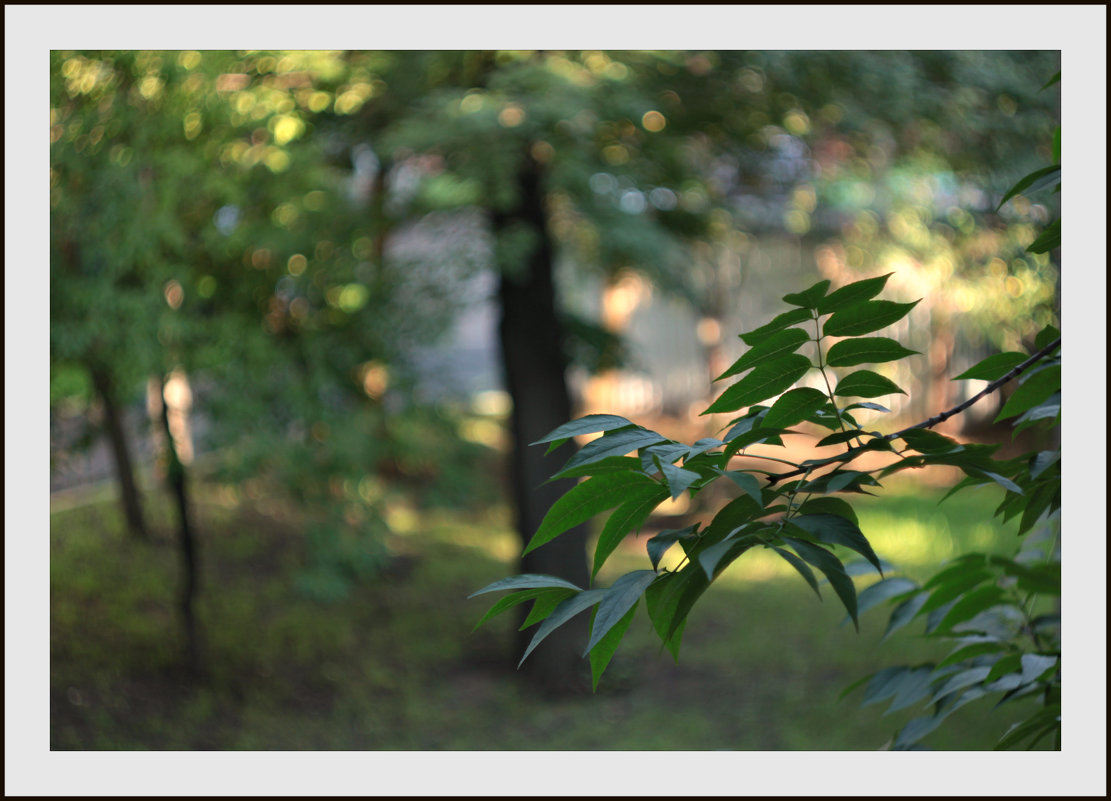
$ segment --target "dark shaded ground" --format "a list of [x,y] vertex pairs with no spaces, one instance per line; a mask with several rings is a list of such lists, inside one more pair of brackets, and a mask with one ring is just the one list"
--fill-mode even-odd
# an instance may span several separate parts
[[[862,635],[838,626],[843,613],[831,598],[821,604],[801,581],[775,577],[720,583],[690,617],[678,666],[659,646],[644,617],[637,618],[595,696],[543,700],[531,695],[513,668],[509,614],[471,633],[489,600],[464,600],[474,589],[512,572],[513,539],[503,511],[465,519],[454,513],[420,517],[414,531],[389,543],[398,556],[386,573],[330,605],[308,599],[295,588],[302,555],[297,523],[221,498],[219,491],[206,487],[198,514],[203,533],[204,578],[200,615],[205,634],[208,671],[197,677],[181,668],[180,637],[172,610],[178,570],[165,519],[153,545],[126,540],[111,499],[53,514],[51,541],[51,749],[512,750],[876,749],[916,710],[882,718],[879,708],[858,709],[856,697],[836,700],[845,685],[887,664],[938,656],[911,636],[880,646],[880,616],[864,621]],[[938,748],[985,748],[1024,710],[989,715],[974,705],[929,743]],[[637,544],[617,557],[620,570],[643,559]]]

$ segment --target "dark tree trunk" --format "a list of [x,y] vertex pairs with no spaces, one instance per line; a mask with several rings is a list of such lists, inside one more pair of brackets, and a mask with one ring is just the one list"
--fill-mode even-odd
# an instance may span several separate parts
[[202,667],[201,649],[195,611],[195,604],[199,580],[197,542],[191,523],[188,500],[186,472],[178,454],[170,428],[168,404],[165,399],[165,383],[163,379],[160,395],[162,428],[165,439],[166,475],[167,486],[174,499],[178,515],[178,538],[182,568],[182,577],[178,604],[185,638],[187,665],[192,672],[199,672]]
[[101,365],[89,367],[94,388],[102,404],[106,428],[114,457],[121,503],[128,528],[132,535],[139,539],[146,540],[148,535],[136,482],[121,411],[117,402],[115,386],[109,371]]
[[[541,178],[536,163],[526,156],[518,180],[518,199],[514,208],[493,214],[492,220],[495,236],[511,226],[527,225],[535,237],[533,249],[522,257],[522,262],[502,269],[499,291],[501,314],[499,333],[506,383],[512,399],[511,430],[513,443],[510,461],[513,499],[516,511],[516,528],[523,544],[529,541],[553,502],[574,485],[569,480],[544,484],[571,455],[566,447],[546,457],[545,448],[527,446],[573,416],[565,374],[562,328],[557,314],[553,278],[553,250],[544,208]],[[566,693],[584,689],[586,664],[581,655],[585,647],[588,615],[584,614],[557,629],[527,659],[521,670],[532,684],[545,693]],[[521,572],[552,574],[585,588],[589,578],[586,556],[587,528],[580,525],[523,557]],[[522,633],[517,654],[522,653],[535,631],[535,626]]]

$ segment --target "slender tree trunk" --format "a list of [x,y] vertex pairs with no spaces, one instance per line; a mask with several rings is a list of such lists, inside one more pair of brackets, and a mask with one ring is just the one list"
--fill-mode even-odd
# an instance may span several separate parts
[[114,458],[121,503],[128,528],[133,536],[142,540],[149,539],[136,482],[121,411],[118,405],[114,383],[108,370],[101,365],[89,367],[94,388],[102,403],[107,431]]
[[[566,379],[562,329],[557,315],[553,277],[553,250],[544,209],[541,179],[537,166],[527,155],[518,179],[518,203],[512,210],[492,214],[495,236],[508,227],[526,225],[534,235],[534,245],[521,261],[501,273],[499,292],[501,311],[499,334],[507,387],[512,399],[511,427],[513,442],[511,456],[512,493],[516,512],[516,528],[523,544],[530,540],[550,506],[573,485],[571,481],[544,483],[571,456],[566,448],[545,457],[545,448],[527,446],[573,416]],[[521,668],[530,682],[544,693],[567,693],[584,689],[586,664],[581,655],[585,647],[588,615],[584,614],[555,630],[529,657]],[[578,526],[522,558],[522,572],[552,574],[585,587],[589,579],[586,559],[587,527]],[[522,632],[517,653],[521,654],[534,633],[534,627]]]
[[187,663],[191,671],[198,672],[202,667],[200,640],[195,611],[195,603],[199,582],[199,566],[197,541],[192,527],[188,500],[186,471],[177,451],[171,431],[168,405],[165,399],[165,381],[163,380],[160,394],[162,427],[165,441],[166,469],[167,486],[174,499],[178,516],[178,538],[182,568],[182,577],[178,603],[185,640]]

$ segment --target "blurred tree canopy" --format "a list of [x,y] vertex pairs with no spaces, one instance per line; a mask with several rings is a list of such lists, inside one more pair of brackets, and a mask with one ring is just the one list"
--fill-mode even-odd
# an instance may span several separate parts
[[[1057,95],[1030,90],[1060,65],[1058,52],[901,51],[53,51],[51,57],[51,401],[90,390],[95,375],[126,403],[144,380],[180,366],[196,377],[228,477],[247,482],[269,474],[319,517],[308,586],[325,597],[381,564],[377,479],[467,456],[450,420],[413,404],[412,348],[442,338],[462,304],[461,282],[481,268],[497,270],[504,367],[514,402],[512,427],[521,446],[572,417],[564,370],[570,358],[601,367],[618,359],[617,334],[571,309],[557,291],[586,273],[611,280],[632,269],[691,301],[703,316],[719,318],[742,284],[738,260],[759,237],[784,234],[816,244],[817,269],[835,279],[886,271],[930,301],[921,308],[933,327],[1008,348],[1056,319],[1056,273],[1049,254],[1024,253],[1053,199],[1021,197],[996,212],[1001,192],[1050,154]],[[561,488],[533,492],[556,469],[542,457],[518,452],[512,463],[520,535],[527,541]],[[530,569],[585,579],[584,530],[536,552]],[[422,442],[399,432],[442,431]]]

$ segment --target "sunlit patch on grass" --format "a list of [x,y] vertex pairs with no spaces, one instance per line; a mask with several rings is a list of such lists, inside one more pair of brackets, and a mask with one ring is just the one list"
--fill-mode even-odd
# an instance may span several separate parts
[[383,516],[391,530],[399,534],[410,534],[420,528],[419,516],[411,507],[392,501],[383,508]]
[[489,512],[476,521],[460,520],[457,515],[436,513],[423,516],[420,528],[438,541],[478,550],[498,561],[511,565],[518,559],[521,549],[521,541],[511,527],[507,508],[501,507]]

